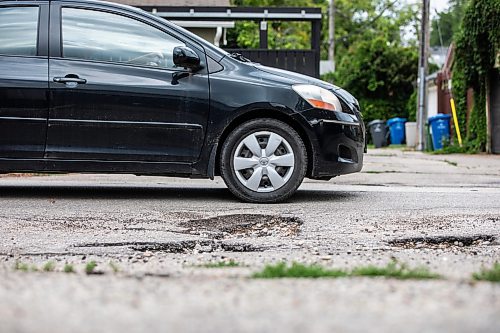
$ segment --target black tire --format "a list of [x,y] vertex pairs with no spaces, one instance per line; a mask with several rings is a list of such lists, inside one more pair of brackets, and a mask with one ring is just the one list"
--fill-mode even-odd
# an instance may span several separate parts
[[[305,176],[307,169],[307,153],[306,148],[301,138],[295,130],[284,122],[273,119],[265,118],[260,118],[243,123],[233,130],[222,145],[220,160],[220,169],[222,178],[231,192],[237,197],[245,202],[256,203],[276,203],[284,201],[292,196],[301,184]],[[289,154],[288,150],[292,150],[293,157],[288,158],[294,161],[291,167],[276,166],[270,162],[262,161],[264,158],[254,155],[246,147],[242,141],[249,137],[256,138],[264,152],[271,139],[271,135],[266,142],[265,137],[253,136],[263,132],[276,134],[284,139],[272,155],[274,158],[279,157],[280,151],[283,154]],[[252,168],[246,169],[237,175],[237,171],[234,168],[235,154],[237,149],[246,149],[250,153],[250,157],[243,157],[259,159],[257,166],[260,172],[262,163],[270,163],[265,165],[262,177],[258,186],[257,190],[252,190],[243,183],[245,179],[243,173],[250,173],[250,178],[256,169]],[[275,171],[279,170],[283,180],[287,179],[283,186],[280,182],[276,182],[280,187],[275,190],[267,171],[270,166]],[[259,192],[268,190],[268,187],[272,189],[270,192]],[[255,178],[257,180],[261,173],[259,173]],[[269,151],[273,151],[271,147]],[[262,139],[264,143],[260,142]]]

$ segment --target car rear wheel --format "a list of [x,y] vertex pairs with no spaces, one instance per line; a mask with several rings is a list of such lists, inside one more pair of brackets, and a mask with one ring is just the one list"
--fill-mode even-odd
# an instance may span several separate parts
[[231,133],[223,144],[220,163],[222,177],[231,192],[243,201],[257,203],[275,203],[285,200],[293,195],[304,179],[307,167],[307,154],[303,141],[295,130],[285,123],[274,119],[256,119],[242,124]]

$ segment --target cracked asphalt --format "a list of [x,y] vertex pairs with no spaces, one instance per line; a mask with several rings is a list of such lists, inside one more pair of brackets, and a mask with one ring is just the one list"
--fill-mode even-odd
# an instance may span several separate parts
[[[500,325],[500,283],[473,282],[471,274],[500,260],[500,157],[484,155],[431,155],[393,149],[369,150],[362,173],[338,177],[328,182],[306,180],[295,197],[285,204],[259,205],[242,203],[233,198],[220,179],[214,181],[123,175],[0,175],[0,332],[143,332],[147,331],[220,332],[401,332],[498,332]],[[249,277],[265,265],[282,261],[320,264],[326,267],[349,269],[364,265],[384,265],[395,259],[412,267],[424,266],[444,279],[428,281],[367,278],[255,280]],[[207,264],[230,260],[242,265],[234,268],[203,268]],[[91,260],[97,263],[95,274],[85,275],[85,267]],[[50,261],[55,263],[55,272],[43,272],[43,266]],[[75,273],[63,273],[65,264],[74,267]]]

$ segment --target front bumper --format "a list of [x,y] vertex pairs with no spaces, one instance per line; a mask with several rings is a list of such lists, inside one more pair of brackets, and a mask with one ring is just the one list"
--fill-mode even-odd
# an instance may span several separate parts
[[351,114],[313,109],[299,113],[308,123],[309,134],[308,134],[311,142],[313,158],[308,177],[315,179],[328,179],[340,175],[352,173],[361,171],[363,164],[363,154],[365,150],[365,127],[359,112],[355,111]]

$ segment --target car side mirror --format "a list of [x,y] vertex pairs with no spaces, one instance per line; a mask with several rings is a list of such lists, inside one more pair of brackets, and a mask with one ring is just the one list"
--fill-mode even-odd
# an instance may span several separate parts
[[200,59],[197,53],[190,48],[185,46],[179,46],[174,48],[173,53],[173,61],[176,66],[185,68],[194,71],[200,68]]

